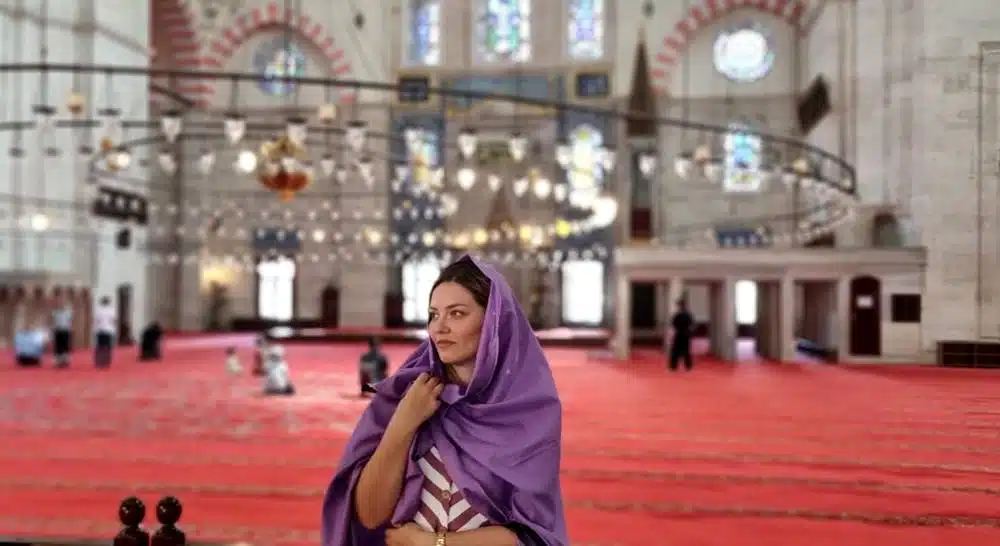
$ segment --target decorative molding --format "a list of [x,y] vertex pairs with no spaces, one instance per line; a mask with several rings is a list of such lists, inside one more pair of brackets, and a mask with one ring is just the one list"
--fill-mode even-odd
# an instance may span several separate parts
[[[344,77],[352,75],[352,67],[343,48],[337,46],[335,41],[324,24],[313,20],[308,14],[297,14],[291,9],[283,10],[274,2],[269,2],[265,8],[255,8],[234,17],[212,38],[206,39],[200,65],[203,69],[211,71],[223,69],[235,53],[246,41],[259,32],[270,29],[293,28],[299,36],[307,41],[324,56],[329,64],[329,71],[333,76]],[[192,97],[202,106],[210,104],[215,93],[215,83],[210,82],[187,86],[180,91]],[[354,98],[353,92],[340,94],[341,102],[350,102]]]
[[650,73],[654,86],[658,93],[666,93],[674,69],[680,64],[692,42],[703,28],[712,24],[732,12],[743,9],[750,9],[777,16],[801,33],[804,13],[808,10],[804,0],[699,0],[663,39],[661,51],[655,55]]
[[[200,52],[199,37],[194,24],[195,18],[182,0],[155,0],[151,3],[152,17],[150,65],[185,70],[200,68]],[[177,85],[171,86],[169,82],[151,81],[151,85],[159,84],[188,96],[183,89],[177,89]]]

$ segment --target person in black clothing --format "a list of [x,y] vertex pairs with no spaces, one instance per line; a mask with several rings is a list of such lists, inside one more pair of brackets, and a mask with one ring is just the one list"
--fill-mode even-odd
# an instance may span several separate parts
[[678,300],[677,305],[677,312],[672,316],[671,327],[673,334],[669,347],[669,371],[676,371],[681,360],[684,361],[685,369],[689,371],[693,368],[693,361],[691,353],[691,341],[694,324],[694,318],[688,310],[684,300]]
[[139,360],[144,362],[149,361],[157,361],[161,359],[161,341],[163,333],[162,329],[157,321],[153,321],[142,331],[140,342],[140,353]]
[[368,340],[369,350],[361,356],[360,363],[360,390],[362,396],[374,392],[373,385],[386,378],[387,373],[388,361],[384,354],[380,352],[379,342],[377,338],[373,337]]

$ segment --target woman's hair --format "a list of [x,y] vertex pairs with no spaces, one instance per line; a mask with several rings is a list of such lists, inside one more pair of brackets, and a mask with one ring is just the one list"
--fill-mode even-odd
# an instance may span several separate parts
[[441,283],[452,282],[458,284],[470,292],[477,304],[485,309],[488,303],[491,285],[490,280],[469,257],[465,256],[452,263],[442,270],[432,288],[431,295]]

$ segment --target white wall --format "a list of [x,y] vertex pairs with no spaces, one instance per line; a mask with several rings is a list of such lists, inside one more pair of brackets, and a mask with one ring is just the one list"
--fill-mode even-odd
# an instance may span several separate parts
[[[80,131],[57,129],[47,136],[35,130],[21,132],[21,145],[27,152],[25,159],[4,161],[0,185],[0,207],[5,208],[2,230],[17,229],[24,235],[5,237],[0,249],[0,271],[30,272],[90,285],[95,296],[114,295],[118,285],[128,283],[133,285],[133,328],[146,321],[146,256],[141,233],[134,237],[137,248],[124,252],[113,250],[115,227],[99,225],[89,218],[83,190],[88,171],[87,160],[76,152],[82,141]],[[50,0],[45,49],[48,63],[95,63],[143,67],[148,61],[143,44],[148,42],[148,2],[103,1],[95,5],[92,0],[64,4]],[[123,110],[124,118],[147,119],[147,84],[144,78],[114,78],[114,97],[107,95],[106,77],[57,73],[49,74],[47,98],[40,95],[41,78],[39,73],[6,74],[0,82],[9,117],[22,121],[32,121],[31,107],[44,102],[59,109],[57,120],[70,117],[65,108],[69,95],[76,90],[86,97],[89,117],[97,109],[113,105]],[[0,62],[40,63],[42,0],[19,2],[9,1],[0,6]],[[39,233],[23,229],[29,216],[44,215],[48,220],[48,229]],[[6,156],[15,136],[4,131],[0,135],[0,148]],[[39,151],[46,146],[59,149],[59,157],[47,157]],[[143,173],[135,167],[129,174],[142,180]]]

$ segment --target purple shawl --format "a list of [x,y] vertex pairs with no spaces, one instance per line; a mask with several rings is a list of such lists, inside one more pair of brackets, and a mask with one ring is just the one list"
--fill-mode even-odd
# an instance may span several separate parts
[[[448,384],[441,396],[442,407],[421,427],[413,443],[399,501],[391,519],[393,526],[411,522],[419,507],[423,476],[416,462],[434,446],[438,448],[451,476],[473,508],[496,524],[515,529],[524,544],[540,543],[549,546],[569,546],[559,482],[561,441],[561,406],[548,362],[537,339],[505,280],[491,265],[474,262],[492,282],[472,382],[465,388]],[[327,491],[323,509],[323,546],[383,546],[386,527],[371,532],[360,525],[353,510],[353,496],[361,471],[372,456],[401,398],[417,376],[424,371],[443,378],[443,368],[430,340],[424,341],[394,375],[377,384],[375,395],[346,446],[341,464]]]

